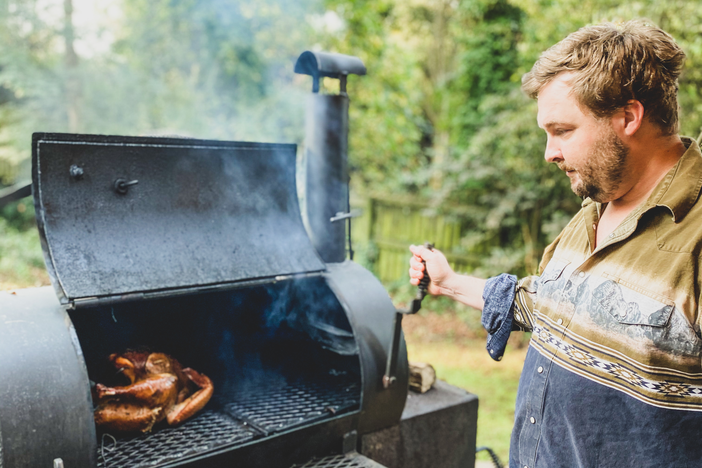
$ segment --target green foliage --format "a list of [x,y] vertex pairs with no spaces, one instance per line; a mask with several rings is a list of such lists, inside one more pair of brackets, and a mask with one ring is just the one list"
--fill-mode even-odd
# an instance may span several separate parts
[[34,229],[36,225],[34,206],[30,198],[26,198],[19,201],[14,202],[0,208],[0,219],[3,219],[7,228],[22,232]]
[[2,144],[18,155],[15,160],[28,159],[32,131],[44,131],[119,134],[177,134],[201,138],[276,141],[302,143],[305,89],[292,71],[295,59],[314,42],[315,31],[307,18],[321,11],[317,0],[263,0],[240,2],[217,0],[123,0],[120,14],[110,22],[110,30],[101,30],[99,37],[114,37],[100,52],[71,59],[69,51],[88,40],[76,26],[74,36],[68,33],[73,17],[63,17],[63,4],[69,0],[50,0],[46,2],[19,2],[0,0],[0,132],[0,159],[4,158]]
[[467,0],[462,2],[418,0],[386,0],[380,3],[345,0],[327,0],[326,5],[346,21],[345,29],[326,40],[329,45],[341,52],[361,56],[369,66],[369,76],[353,90],[350,162],[357,173],[354,188],[359,194],[368,190],[422,194],[439,211],[458,215],[466,233],[459,254],[478,254],[484,259],[474,272],[485,276],[507,271],[519,274],[535,273],[543,248],[554,238],[581,204],[570,191],[568,178],[543,160],[545,136],[535,123],[536,106],[520,93],[520,79],[542,51],[582,26],[603,21],[621,21],[645,16],[672,34],[688,55],[687,67],[680,81],[680,94],[682,133],[695,137],[702,131],[702,101],[699,90],[702,85],[702,12],[695,0],[675,0],[673,4],[647,0],[627,4],[610,0]]
[[0,217],[0,283],[21,287],[46,284],[47,280],[44,268],[44,261],[39,239],[38,232],[34,227],[34,210],[25,200],[8,205],[1,210]]
[[[178,134],[204,138],[275,141],[302,143],[304,98],[310,86],[309,78],[293,75],[292,68],[297,55],[306,49],[322,49],[359,56],[368,68],[368,77],[350,77],[350,164],[354,190],[361,195],[368,190],[421,195],[434,209],[459,219],[466,233],[456,254],[482,256],[475,273],[488,275],[507,270],[521,275],[535,271],[541,251],[580,206],[562,173],[543,162],[544,135],[535,125],[535,106],[519,91],[520,79],[543,50],[583,25],[608,20],[618,21],[645,16],[671,33],[689,56],[680,84],[682,133],[696,137],[702,128],[702,13],[696,0],[618,2],[614,0],[265,0],[234,2],[223,0],[123,0],[119,15],[102,26],[95,37],[114,37],[90,53],[70,54],[91,38],[62,9],[73,0],[23,1],[0,0],[0,184],[28,176],[29,142],[33,131],[129,134]],[[371,267],[378,253],[371,246],[359,250],[359,257]]]
[[[541,250],[560,230],[570,216],[579,208],[580,202],[570,190],[569,180],[554,166],[546,164],[543,159],[544,136],[534,131],[535,104],[527,100],[516,87],[510,93],[503,95],[493,95],[483,100],[481,109],[484,115],[483,125],[473,136],[467,146],[450,162],[441,190],[437,195],[442,203],[450,203],[470,207],[465,213],[465,222],[478,228],[474,234],[463,241],[467,252],[478,250],[487,254],[481,269],[485,274],[495,274],[501,271],[510,271],[520,274],[533,273],[538,265]],[[500,270],[489,266],[507,268]],[[504,261],[496,261],[499,256]]]

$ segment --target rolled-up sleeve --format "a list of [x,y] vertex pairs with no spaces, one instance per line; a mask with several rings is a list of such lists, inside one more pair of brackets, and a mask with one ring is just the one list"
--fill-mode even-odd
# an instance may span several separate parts
[[515,275],[502,274],[487,280],[483,292],[484,305],[481,320],[483,326],[488,333],[486,348],[491,358],[497,361],[502,359],[511,332],[519,330],[531,331],[533,322],[533,297],[537,283],[538,277],[527,277],[519,281]]

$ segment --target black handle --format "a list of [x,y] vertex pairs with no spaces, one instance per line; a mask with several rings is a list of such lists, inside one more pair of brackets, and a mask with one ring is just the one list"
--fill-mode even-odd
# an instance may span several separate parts
[[[394,321],[393,328],[393,338],[388,353],[386,365],[386,371],[382,379],[383,387],[387,389],[393,385],[396,380],[397,363],[398,359],[400,342],[402,330],[401,323],[404,314],[413,314],[419,311],[423,298],[426,296],[430,279],[428,272],[426,270],[426,261],[422,261],[425,267],[423,278],[419,282],[417,294],[411,305],[410,310],[397,310]],[[433,250],[434,246],[430,243],[425,243],[424,247],[429,250]]]
[[[419,311],[421,307],[421,303],[425,296],[426,296],[431,279],[426,268],[426,262],[422,259],[422,263],[425,267],[423,276],[418,285],[418,290],[410,308],[409,313],[413,314]],[[424,245],[425,248],[429,250],[434,250],[434,245],[427,242]]]
[[125,195],[129,187],[138,184],[139,181],[137,180],[128,181],[127,179],[119,178],[114,181],[113,187],[116,192],[121,195]]

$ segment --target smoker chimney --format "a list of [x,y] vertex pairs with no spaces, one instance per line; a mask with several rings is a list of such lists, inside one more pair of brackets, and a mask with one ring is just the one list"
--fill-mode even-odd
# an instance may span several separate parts
[[[306,51],[300,55],[294,69],[296,73],[313,76],[313,93],[309,96],[306,109],[305,164],[305,223],[312,242],[324,262],[331,263],[343,262],[346,257],[345,221],[351,217],[349,201],[349,178],[347,160],[348,132],[348,112],[349,100],[346,90],[346,81],[349,74],[366,75],[366,69],[361,60],[356,57],[338,54]],[[336,95],[327,95],[319,94],[319,77],[332,77],[340,80],[340,93]],[[350,239],[350,220],[348,234]]]

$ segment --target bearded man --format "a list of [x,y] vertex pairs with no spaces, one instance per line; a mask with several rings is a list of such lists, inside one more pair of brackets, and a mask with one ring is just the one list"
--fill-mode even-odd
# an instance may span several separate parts
[[488,351],[495,360],[501,359],[510,333],[519,329],[533,332],[520,381],[510,453],[510,467],[702,467],[702,341],[701,337],[702,265],[702,155],[696,141],[678,136],[678,78],[686,56],[667,33],[645,21],[584,27],[546,51],[522,80],[522,89],[538,103],[537,124],[548,134],[544,159],[559,166],[570,179],[572,190],[584,199],[582,208],[543,254],[539,275],[519,279],[507,274],[486,280],[454,273],[441,252],[411,245],[410,278],[415,286],[427,271],[431,279],[430,294],[445,295],[483,311],[482,322],[488,332]]

